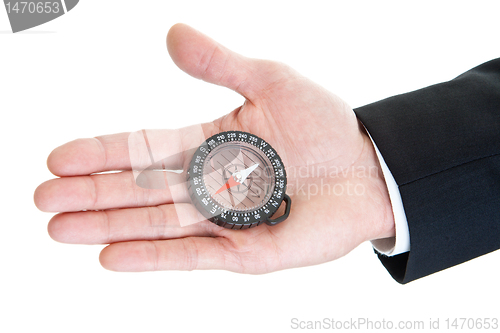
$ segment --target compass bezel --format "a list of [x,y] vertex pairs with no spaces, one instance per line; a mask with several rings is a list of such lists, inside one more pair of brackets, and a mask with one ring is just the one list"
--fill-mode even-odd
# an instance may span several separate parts
[[[224,227],[232,229],[245,229],[253,227],[269,221],[279,208],[285,196],[287,182],[286,171],[283,163],[280,157],[276,151],[269,143],[255,135],[246,132],[238,131],[227,131],[216,134],[210,137],[197,148],[190,163],[188,171],[188,189],[192,202],[202,215],[210,221]],[[261,207],[255,210],[241,212],[235,211],[231,211],[223,207],[214,200],[205,186],[203,174],[205,160],[211,151],[224,144],[242,142],[252,145],[256,149],[261,150],[267,158],[269,165],[273,168],[274,176],[274,186],[273,193]]]

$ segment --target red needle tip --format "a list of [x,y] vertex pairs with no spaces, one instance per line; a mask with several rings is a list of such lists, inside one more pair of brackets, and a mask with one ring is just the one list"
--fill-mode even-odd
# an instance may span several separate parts
[[226,183],[214,194],[218,194],[232,187],[239,185],[241,185],[242,184],[238,182],[233,179],[233,177],[230,177]]

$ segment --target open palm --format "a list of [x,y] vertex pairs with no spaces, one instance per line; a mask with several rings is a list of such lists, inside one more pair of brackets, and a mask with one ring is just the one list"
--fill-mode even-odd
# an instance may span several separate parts
[[[288,192],[293,202],[290,217],[284,222],[272,227],[266,225],[244,230],[228,230],[206,221],[181,228],[175,210],[172,189],[159,190],[143,189],[136,185],[131,169],[128,144],[128,133],[72,141],[54,150],[48,158],[49,169],[60,178],[47,181],[38,187],[35,193],[35,203],[42,211],[59,212],[49,223],[49,234],[58,242],[86,244],[111,244],[101,252],[100,261],[105,268],[120,271],[219,269],[248,273],[261,273],[331,261],[344,255],[364,241],[394,236],[394,225],[390,201],[373,146],[348,105],[336,96],[281,63],[246,58],[234,53],[188,26],[178,24],[169,31],[167,43],[171,57],[180,68],[194,77],[232,89],[246,98],[245,104],[220,119],[201,125],[206,138],[222,131],[239,130],[253,133],[270,143],[282,157],[288,173]],[[188,195],[176,193],[184,202],[179,204],[190,205]],[[118,173],[90,175],[109,170],[122,170]],[[184,168],[190,160],[188,155],[180,162]],[[165,137],[172,131],[165,131]]]

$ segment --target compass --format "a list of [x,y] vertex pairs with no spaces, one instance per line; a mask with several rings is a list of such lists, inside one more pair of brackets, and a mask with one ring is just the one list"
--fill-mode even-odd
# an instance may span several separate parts
[[[285,193],[287,182],[285,168],[281,159],[273,147],[264,140],[252,134],[239,131],[230,131],[217,134],[207,139],[196,151],[191,161],[188,172],[188,189],[192,202],[202,215],[210,221],[220,226],[231,229],[246,229],[265,223],[272,226],[284,221],[289,216],[291,205],[291,198]],[[286,204],[284,215],[271,219],[284,200]]]

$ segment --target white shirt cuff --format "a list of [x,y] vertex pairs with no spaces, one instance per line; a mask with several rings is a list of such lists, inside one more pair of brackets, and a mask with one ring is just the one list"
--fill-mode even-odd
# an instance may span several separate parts
[[410,251],[410,238],[407,220],[398,186],[393,176],[383,158],[378,148],[370,135],[369,135],[375,149],[386,182],[391,203],[395,222],[395,237],[372,240],[372,245],[378,252],[388,256],[393,256]]

